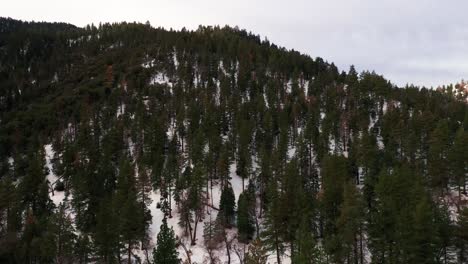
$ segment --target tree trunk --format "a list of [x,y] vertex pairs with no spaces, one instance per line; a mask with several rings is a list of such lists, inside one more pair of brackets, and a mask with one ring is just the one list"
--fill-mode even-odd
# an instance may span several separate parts
[[242,192],[244,192],[244,178],[242,175],[241,179],[242,177]]
[[212,194],[213,190],[213,185],[212,178],[210,178],[210,197],[212,207],[214,203],[213,200],[213,192]]
[[172,196],[171,192],[171,188],[169,186],[168,189],[168,198],[169,210],[168,208],[169,212],[169,218],[172,218],[172,205],[171,196]]
[[196,245],[196,235],[197,227],[199,220],[198,222],[198,218],[196,215],[195,219],[195,223],[194,226],[192,239],[191,244],[192,245]]
[[255,218],[256,232],[256,236],[257,238],[260,237],[260,232],[259,234],[260,230],[260,227],[258,219],[259,217],[258,218],[256,214],[255,213]]
[[281,258],[280,254],[279,245],[278,237],[276,235],[275,237],[275,244],[277,255],[277,264],[281,264]]
[[188,250],[184,243],[181,242],[180,244],[184,250],[186,254],[187,258],[186,263],[188,264],[192,264],[190,254],[191,254],[190,250]]
[[358,254],[358,247],[357,242],[358,244],[357,238],[357,234],[355,234],[354,237],[353,250],[354,248],[354,264],[358,264],[359,263],[358,259],[359,261]]
[[359,235],[360,239],[359,237],[360,242],[359,240],[360,244],[360,258],[361,264],[365,263],[364,262],[363,249],[363,244],[362,229],[362,224],[360,227],[360,237]]
[[129,240],[128,245],[128,250],[127,248],[128,252],[128,258],[127,263],[130,264],[131,264],[131,243]]
[[187,225],[190,238],[191,241],[193,241],[192,230],[190,222],[190,220],[187,216],[186,222],[186,226]]

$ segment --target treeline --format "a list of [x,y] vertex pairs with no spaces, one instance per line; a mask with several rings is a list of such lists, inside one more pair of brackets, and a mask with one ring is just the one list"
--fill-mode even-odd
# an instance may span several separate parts
[[[221,250],[213,245],[224,243],[227,254],[236,251],[226,232],[236,226],[236,242],[250,244],[245,263],[264,263],[267,252],[275,254],[278,264],[286,254],[296,263],[464,263],[468,261],[468,215],[466,190],[468,162],[468,126],[467,95],[450,86],[437,90],[410,86],[399,88],[373,72],[340,71],[333,64],[279,47],[260,37],[236,28],[202,27],[194,31],[170,31],[145,24],[128,23],[93,25],[82,28],[64,24],[30,23],[1,18],[0,27],[0,261],[8,263],[82,263],[91,262],[114,263],[140,259],[137,252],[143,252],[143,261],[151,262],[155,239],[149,232],[152,217],[150,209],[154,192],[161,193],[164,222],[157,240],[166,246],[154,250],[154,262],[163,257],[177,263],[173,249],[180,244],[167,226],[167,218],[178,217],[180,227],[191,244],[197,244],[197,230],[203,228],[206,251]],[[198,224],[206,217],[207,207],[214,207],[213,188],[222,189],[217,218],[207,225]],[[231,167],[242,180],[242,191],[237,201],[232,188]],[[45,144],[53,145],[52,171],[47,171]],[[57,192],[66,196],[62,203],[56,204],[49,198]],[[51,172],[59,178],[52,183],[49,176]]]

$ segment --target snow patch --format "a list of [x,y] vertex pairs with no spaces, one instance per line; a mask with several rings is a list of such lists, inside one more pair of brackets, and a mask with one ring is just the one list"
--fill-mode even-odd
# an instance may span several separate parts
[[50,187],[49,197],[57,207],[62,203],[65,198],[65,192],[63,191],[58,191],[54,190],[55,186],[59,179],[55,174],[53,170],[52,161],[53,158],[55,154],[55,152],[52,147],[52,144],[48,144],[44,146],[45,151],[46,165],[46,166],[48,170],[48,174],[46,178]]
[[153,85],[158,84],[163,85],[167,85],[172,88],[173,84],[169,79],[164,73],[158,73],[154,75],[153,76],[150,81],[150,84]]

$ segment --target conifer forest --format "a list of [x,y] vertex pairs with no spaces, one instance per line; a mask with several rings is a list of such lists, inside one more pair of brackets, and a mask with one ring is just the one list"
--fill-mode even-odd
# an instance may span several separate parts
[[200,26],[197,30],[170,30],[140,23],[106,23],[81,27],[63,23],[28,22],[0,17],[0,263],[29,263],[266,264],[400,264],[468,263],[468,83],[449,84],[434,89],[410,85],[399,87],[374,71],[357,72],[355,68],[339,69],[333,63],[278,46],[263,37],[237,27]]

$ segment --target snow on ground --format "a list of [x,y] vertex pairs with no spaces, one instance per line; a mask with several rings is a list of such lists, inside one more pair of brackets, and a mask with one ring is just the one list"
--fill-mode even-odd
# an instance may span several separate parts
[[172,87],[173,84],[172,83],[167,76],[163,73],[160,73],[160,72],[156,74],[151,78],[150,83],[151,85],[158,84],[166,84],[171,87]]
[[382,112],[385,114],[387,112],[388,108],[388,104],[385,100],[382,106]]
[[[290,250],[288,249],[286,249],[284,253],[281,257],[281,264],[289,264],[291,263],[290,256]],[[277,259],[276,252],[270,252],[268,257],[267,260],[267,264],[275,264],[277,263]]]
[[167,131],[166,132],[167,137],[170,142],[173,138],[176,132],[177,126],[176,128],[176,123],[174,119],[175,118],[171,118],[170,122],[169,123],[169,127]]
[[173,62],[176,69],[178,68],[179,64],[179,62],[177,58],[177,52],[174,48],[173,58]]
[[265,107],[268,108],[269,108],[269,105],[266,93],[263,93],[264,103],[265,101]]
[[326,112],[325,114],[321,109],[320,114],[320,120],[324,120],[326,116]]
[[336,143],[335,139],[331,134],[328,142],[329,152],[331,154],[335,153],[336,147]]
[[9,157],[8,160],[9,167],[12,168],[14,167],[14,159],[11,157]]
[[363,167],[359,166],[358,169],[358,186],[363,185],[364,183],[364,179],[365,175],[364,174]]
[[384,149],[385,145],[384,145],[382,136],[381,135],[377,135],[376,140],[377,138],[377,145],[380,150]]
[[[231,180],[230,180],[236,199],[236,204],[243,189],[242,182],[242,178],[240,177],[236,174],[236,165],[235,163],[230,165],[230,174]],[[248,182],[246,179],[244,182],[245,188],[248,184]],[[219,198],[217,202],[219,205]]]
[[[203,231],[205,223],[216,219],[218,211],[210,207],[207,207],[203,221],[198,223],[196,238],[196,244],[192,246],[189,238],[183,236],[184,230],[179,225],[179,212],[173,199],[172,202],[172,218],[168,218],[168,225],[172,227],[176,235],[189,251],[191,262],[197,264],[205,263],[210,258],[204,244]],[[164,215],[162,211],[156,205],[162,201],[160,191],[152,191],[151,196],[152,201],[150,208],[152,217],[152,222],[149,228],[150,236],[152,240],[152,246],[156,246],[157,234],[159,233]],[[230,165],[230,180],[237,202],[238,198],[242,191],[242,179],[236,173],[236,163]],[[241,248],[247,246],[237,241],[235,237],[237,233],[237,228],[226,229],[229,239],[233,239],[233,243],[231,247],[231,264],[239,264],[240,262],[238,257],[234,251],[234,247]],[[221,190],[219,184],[214,183],[212,190],[212,203],[213,207],[219,208],[219,202],[221,194]],[[227,263],[228,258],[224,243],[215,252],[216,256],[220,261],[220,263]],[[179,245],[178,249],[179,255],[183,260],[187,260],[187,254],[183,247]],[[269,264],[276,263],[276,254],[272,253],[268,260]],[[290,263],[288,252],[285,253],[282,263],[286,264]],[[135,252],[143,260],[145,260],[144,252]],[[247,185],[249,181],[245,180],[244,184]]]
[[118,107],[116,116],[119,117],[125,114],[125,104],[120,104]]
[[294,146],[289,146],[288,149],[287,154],[288,160],[290,160],[294,158],[296,154],[296,147]]
[[286,93],[290,94],[292,91],[292,80],[289,80],[286,85]]
[[155,63],[155,59],[151,59],[153,60],[149,60],[147,61],[142,63],[141,66],[144,68],[148,68],[153,67],[153,66]]
[[372,115],[369,115],[369,120],[370,118],[368,129],[369,132],[373,127],[374,129],[375,124],[377,123],[378,119],[377,117],[373,118]]
[[452,221],[457,221],[458,219],[459,213],[462,208],[468,207],[468,195],[461,193],[459,196],[458,190],[455,188],[451,190],[442,198],[442,203],[446,204],[448,207],[449,214]]
[[309,80],[305,80],[304,82],[303,80],[301,87],[305,96],[306,95],[308,94],[308,90],[310,81]]
[[62,203],[65,197],[65,193],[64,191],[58,192],[60,191],[53,190],[59,178],[57,177],[53,171],[52,162],[52,160],[55,154],[51,144],[48,144],[44,146],[45,151],[46,165],[48,169],[48,174],[46,177],[47,180],[51,189],[49,192],[49,197],[57,207],[60,203]]
[[221,84],[219,79],[217,79],[213,78],[213,81],[216,85],[216,92],[214,97],[215,99],[215,105],[219,106],[220,105],[221,95]]

